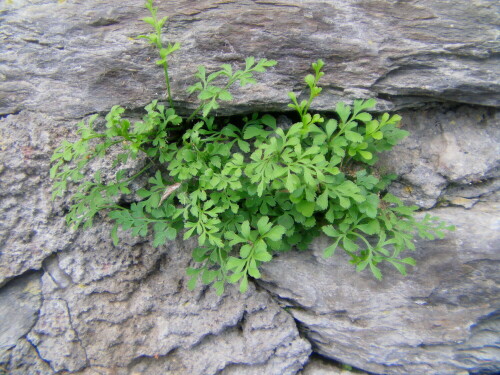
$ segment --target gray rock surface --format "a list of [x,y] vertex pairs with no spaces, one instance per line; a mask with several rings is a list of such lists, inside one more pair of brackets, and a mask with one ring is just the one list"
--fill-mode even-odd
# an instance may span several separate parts
[[500,280],[498,270],[500,263],[500,234],[499,203],[479,203],[468,211],[455,207],[437,209],[432,213],[457,226],[457,230],[440,241],[418,241],[414,256],[418,263],[406,277],[399,275],[396,270],[384,267],[385,279],[380,283],[368,273],[356,273],[343,252],[325,260],[321,255],[328,242],[328,238],[320,238],[312,246],[312,253],[288,253],[264,266],[262,286],[272,292],[301,325],[303,331],[313,344],[314,350],[325,356],[370,372],[382,374],[467,374],[468,372],[493,373],[500,371],[500,318]]
[[[50,373],[65,371],[78,374],[113,371],[117,374],[211,374],[219,373],[236,374],[295,374],[307,360],[310,353],[310,344],[300,337],[292,317],[284,311],[264,292],[257,292],[253,286],[245,296],[231,287],[223,297],[216,296],[213,290],[201,286],[193,292],[187,292],[185,269],[189,264],[192,244],[177,242],[162,250],[152,248],[150,243],[126,238],[119,248],[112,246],[108,239],[110,227],[105,223],[79,236],[71,250],[53,256],[44,262],[45,273],[42,278],[43,303],[36,323],[26,339],[50,368]],[[14,357],[8,362],[7,369],[18,367]],[[95,248],[100,242],[99,251]]]
[[[286,92],[304,90],[303,77],[313,61],[321,57],[327,63],[323,97],[314,105],[322,109],[331,109],[339,98],[380,97],[380,108],[413,107],[426,102],[448,100],[454,102],[498,106],[500,102],[497,26],[499,21],[500,5],[494,0],[457,1],[415,0],[310,1],[298,0],[250,1],[176,1],[161,1],[160,14],[171,16],[166,39],[182,42],[183,49],[173,56],[171,63],[173,92],[179,104],[195,107],[194,97],[188,97],[184,90],[190,83],[198,65],[205,64],[211,69],[223,63],[240,63],[248,56],[272,58],[278,61],[277,67],[260,78],[262,83],[237,92],[234,101],[220,111],[228,113],[260,109],[284,110],[289,102]],[[147,15],[142,0],[114,1],[91,0],[83,2],[41,0],[31,1],[13,0],[3,3],[0,18],[1,57],[0,64],[0,114],[16,113],[22,110],[34,110],[56,115],[64,108],[64,117],[80,118],[87,114],[107,110],[118,103],[131,108],[141,107],[153,99],[164,97],[162,70],[154,65],[156,54],[145,42],[133,38],[150,30],[139,19]]]
[[485,198],[498,190],[497,184],[500,168],[500,118],[497,111],[482,107],[434,107],[400,112],[403,118],[400,126],[411,134],[389,152],[382,154],[379,166],[382,172],[395,172],[400,178],[391,188],[393,193],[411,203],[427,208],[447,202],[469,208],[482,197]]
[[14,280],[0,290],[0,315],[2,318],[0,321],[0,363],[5,362],[8,357],[7,353],[16,345],[18,340],[29,333],[36,322],[38,317],[38,312],[42,302],[40,277],[40,273],[33,273],[24,277]]
[[344,366],[344,369],[339,363],[333,363],[322,358],[315,357],[311,357],[309,361],[304,368],[298,375],[367,375],[367,373],[357,370],[347,369],[351,366]]
[[49,175],[49,161],[53,150],[62,137],[69,137],[74,128],[64,128],[65,123],[43,114],[22,113],[14,116],[9,116],[0,120],[0,252],[0,286],[10,279],[31,269],[40,269],[43,260],[53,252],[64,250],[68,245],[73,235],[66,227],[59,208],[54,211],[51,197]]
[[24,375],[28,374],[33,375],[51,375],[54,373],[48,364],[41,359],[36,349],[29,341],[23,338],[18,341],[16,346],[12,350],[10,354],[9,363],[2,363],[2,367],[0,368],[10,375]]

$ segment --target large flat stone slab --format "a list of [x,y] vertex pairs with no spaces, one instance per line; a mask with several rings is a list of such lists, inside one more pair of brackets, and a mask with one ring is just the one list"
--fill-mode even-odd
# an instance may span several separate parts
[[357,273],[340,250],[334,257],[324,260],[321,255],[329,240],[323,236],[312,245],[313,252],[287,253],[263,267],[263,286],[276,295],[294,316],[313,345],[314,350],[325,356],[376,374],[438,374],[497,373],[500,369],[500,349],[498,345],[500,330],[500,282],[498,270],[500,263],[500,225],[498,203],[489,202],[476,205],[471,211],[456,207],[435,210],[434,214],[457,226],[457,231],[448,235],[443,240],[418,242],[415,254],[418,264],[406,277],[399,275],[395,269],[383,268],[385,276],[382,282],[377,281],[369,272]]
[[[172,56],[171,66],[173,93],[180,107],[194,107],[197,103],[183,91],[191,84],[198,65],[203,64],[212,69],[223,63],[241,64],[248,55],[278,60],[276,68],[262,76],[258,85],[237,91],[234,102],[226,104],[220,111],[225,114],[259,109],[286,110],[288,90],[304,90],[303,78],[313,62],[321,57],[326,63],[326,75],[322,81],[324,91],[315,108],[332,109],[337,100],[364,97],[379,97],[380,108],[411,107],[430,101],[449,101],[498,107],[500,100],[497,27],[499,21],[500,5],[492,0],[459,1],[425,0],[420,1],[364,0],[355,2],[346,0],[323,1],[284,0],[244,1],[159,1],[160,14],[171,16],[165,39],[182,42],[182,49]],[[141,107],[153,99],[163,99],[165,90],[162,69],[154,64],[156,53],[144,42],[133,38],[150,30],[140,19],[148,15],[142,0],[66,2],[13,0],[4,3],[0,18],[1,57],[0,64],[0,114],[14,113],[26,109],[78,118],[90,113],[106,111],[117,103],[132,108]]]

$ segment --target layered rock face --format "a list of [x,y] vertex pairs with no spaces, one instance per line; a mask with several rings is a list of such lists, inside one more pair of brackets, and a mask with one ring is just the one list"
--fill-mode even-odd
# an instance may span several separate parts
[[[305,334],[315,346],[315,350],[323,355],[377,374],[458,374],[473,370],[484,373],[498,369],[498,311],[499,273],[498,244],[500,240],[498,228],[498,203],[479,203],[464,215],[461,208],[453,207],[433,210],[435,214],[458,227],[457,232],[440,241],[420,241],[415,255],[418,265],[405,277],[395,273],[395,269],[384,268],[385,280],[379,283],[368,274],[354,274],[347,255],[339,254],[327,260],[322,258],[322,250],[328,246],[327,238],[317,240],[309,253],[288,253],[264,267],[262,286],[273,292],[303,328]],[[482,238],[475,237],[479,232]]]
[[[142,1],[85,1],[13,0],[0,3],[0,313],[0,374],[96,374],[327,374],[346,373],[323,361],[333,360],[376,374],[492,374],[500,371],[499,265],[500,259],[499,179],[500,127],[497,109],[500,101],[497,29],[500,7],[496,1],[381,0],[287,1],[161,1],[159,14],[170,15],[167,37],[182,43],[182,49],[172,56],[171,68],[174,99],[178,108],[195,108],[195,98],[184,92],[199,64],[206,64],[209,70],[223,63],[238,65],[249,55],[277,60],[279,65],[260,77],[259,84],[235,91],[235,100],[219,110],[219,114],[239,114],[257,110],[286,111],[288,91],[300,92],[311,62],[321,57],[326,63],[323,94],[313,108],[328,111],[341,99],[377,97],[380,110],[398,110],[412,135],[380,160],[380,169],[397,172],[401,177],[392,187],[393,193],[456,225],[457,231],[438,241],[419,241],[414,256],[419,264],[404,277],[386,268],[384,282],[354,271],[341,252],[326,261],[321,255],[327,239],[319,238],[308,252],[283,254],[264,267],[261,280],[243,296],[231,288],[220,298],[207,288],[187,291],[185,269],[190,263],[192,242],[175,241],[163,248],[153,248],[149,239],[130,238],[125,232],[118,248],[108,239],[110,224],[100,219],[90,231],[73,232],[65,226],[64,215],[68,202],[51,202],[50,155],[63,138],[74,139],[75,123],[90,114],[106,112],[116,103],[136,112],[153,99],[165,99],[162,70],[154,65],[157,53],[135,36],[150,32],[140,18],[147,16]],[[312,350],[322,356],[322,361],[308,360]]]
[[[235,100],[221,110],[225,113],[246,110],[284,110],[289,102],[287,91],[303,89],[302,78],[312,62],[320,58],[326,61],[323,96],[315,105],[322,109],[331,109],[339,98],[379,97],[380,107],[395,108],[437,101],[446,101],[491,106],[499,106],[497,23],[500,6],[494,0],[460,1],[337,0],[331,1],[288,0],[242,1],[159,1],[159,14],[170,15],[167,37],[182,44],[182,49],[171,58],[173,92],[180,105],[194,106],[193,99],[184,91],[200,63],[212,68],[224,63],[241,63],[247,55],[278,60],[278,66],[257,85],[240,92]],[[32,1],[13,0],[4,2],[2,16],[2,57],[0,115],[27,110],[77,118],[98,111],[106,111],[117,103],[132,108],[141,107],[154,98],[162,97],[164,82],[161,69],[153,69],[156,53],[135,37],[149,31],[140,18],[148,15],[141,0],[83,2],[38,0]]]

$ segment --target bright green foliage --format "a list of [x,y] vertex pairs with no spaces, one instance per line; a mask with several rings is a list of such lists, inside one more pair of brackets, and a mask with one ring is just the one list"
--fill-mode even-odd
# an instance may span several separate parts
[[160,58],[155,64],[163,66],[168,99],[171,108],[173,108],[173,104],[168,71],[168,56],[180,48],[180,44],[176,43],[172,44],[168,43],[167,47],[165,48],[162,42],[162,29],[166,23],[168,17],[163,17],[160,21],[157,17],[157,9],[153,5],[153,0],[146,0],[145,7],[151,12],[151,17],[144,18],[143,21],[147,23],[153,27],[154,32],[146,35],[141,35],[137,38],[144,38],[157,49]]
[[[334,114],[327,116],[310,113],[311,102],[322,92],[318,85],[324,63],[320,59],[312,65],[314,74],[307,75],[304,80],[309,89],[309,98],[299,103],[294,93],[288,93],[300,120],[287,129],[280,128],[272,115],[254,115],[232,124],[209,115],[223,101],[231,100],[230,87],[237,82],[242,86],[256,82],[253,75],[275,65],[273,60],[247,58],[243,69],[234,71],[231,65],[224,64],[219,71],[208,74],[202,66],[195,75],[197,82],[188,88],[188,93],[197,93],[201,105],[186,119],[178,117],[172,104],[168,76],[168,55],[180,47],[177,43],[163,48],[160,34],[167,18],[158,21],[152,0],[145,4],[153,16],[143,20],[154,27],[155,32],[145,36],[159,51],[166,76],[169,108],[154,101],[147,106],[143,120],[133,124],[123,117],[124,109],[118,106],[112,107],[102,131],[96,131],[95,115],[86,123],[78,123],[80,139],[73,143],[64,141],[52,157],[51,177],[55,180],[53,197],[62,196],[70,183],[75,191],[66,221],[74,227],[88,227],[97,213],[104,212],[116,223],[111,236],[116,245],[119,241],[119,229],[131,231],[134,236],[153,235],[153,246],[161,246],[181,233],[184,239],[196,237],[198,245],[191,254],[199,266],[186,270],[191,277],[189,287],[194,288],[198,279],[214,286],[220,295],[226,283],[238,283],[242,293],[247,290],[249,277],[260,278],[259,265],[272,260],[274,254],[295,248],[306,250],[313,239],[322,232],[333,239],[323,253],[331,257],[339,247],[349,254],[358,272],[368,267],[376,278],[381,279],[380,262],[388,262],[405,275],[407,265],[415,265],[411,257],[401,258],[400,252],[416,249],[413,242],[415,233],[424,238],[444,237],[443,229],[453,229],[428,214],[420,222],[413,217],[417,206],[406,206],[396,197],[384,191],[395,176],[379,177],[372,168],[378,153],[390,149],[409,133],[397,127],[401,116],[384,114],[376,118],[365,110],[375,107],[375,100],[356,100],[352,107],[338,102]],[[116,171],[114,180],[104,179],[99,172],[89,175],[89,163],[96,158],[107,157],[112,150],[115,156],[111,164]],[[144,168],[132,176],[124,164],[140,156],[148,162]],[[131,183],[146,172],[151,175],[142,189],[132,192]],[[121,196],[134,194],[137,201],[129,206],[119,204]]]
[[[241,86],[256,83],[256,81],[253,77],[253,72],[265,72],[267,68],[276,65],[276,61],[272,60],[262,59],[256,62],[254,57],[247,58],[244,70],[239,70],[233,73],[231,64],[223,64],[220,70],[212,73],[207,76],[205,66],[200,66],[195,76],[200,81],[189,87],[187,91],[191,94],[199,91],[198,98],[201,103],[198,108],[187,120],[192,120],[202,109],[202,116],[205,117],[213,110],[219,108],[218,101],[230,101],[234,98],[228,90],[234,83],[239,82]],[[224,77],[226,82],[222,88],[213,84],[219,77]]]

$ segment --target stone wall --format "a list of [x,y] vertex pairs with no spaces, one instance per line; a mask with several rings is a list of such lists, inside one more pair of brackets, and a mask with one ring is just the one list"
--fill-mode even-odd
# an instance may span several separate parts
[[[163,72],[154,65],[155,51],[134,37],[149,31],[140,18],[147,15],[141,1],[12,0],[0,2],[0,316],[0,374],[297,374],[338,374],[340,369],[323,361],[337,361],[375,374],[492,374],[500,371],[499,318],[500,215],[498,202],[500,139],[498,108],[500,102],[497,28],[500,11],[497,1],[380,0],[162,1],[159,13],[171,15],[167,36],[183,45],[171,60],[174,98],[178,108],[194,108],[195,100],[184,91],[200,63],[212,68],[224,63],[238,64],[250,55],[278,60],[278,66],[260,77],[259,84],[235,92],[235,100],[219,110],[219,114],[239,114],[254,110],[286,111],[287,91],[301,92],[303,77],[315,59],[325,60],[324,94],[313,109],[330,110],[338,100],[377,97],[379,110],[398,110],[411,137],[381,159],[381,167],[401,175],[392,192],[457,225],[457,231],[440,241],[418,241],[415,256],[419,262],[406,278],[387,268],[383,282],[377,282],[368,274],[356,274],[340,253],[326,261],[320,255],[327,239],[319,237],[309,252],[285,254],[266,266],[261,279],[243,296],[231,288],[220,298],[204,287],[188,292],[184,269],[190,262],[191,242],[174,241],[164,248],[152,248],[150,240],[126,237],[117,248],[109,240],[109,222],[101,219],[90,232],[72,232],[63,224],[67,202],[50,201],[49,158],[62,139],[75,137],[75,123],[93,113],[104,113],[117,103],[136,113],[152,99],[164,99]],[[308,359],[312,351],[322,356],[322,361]]]

